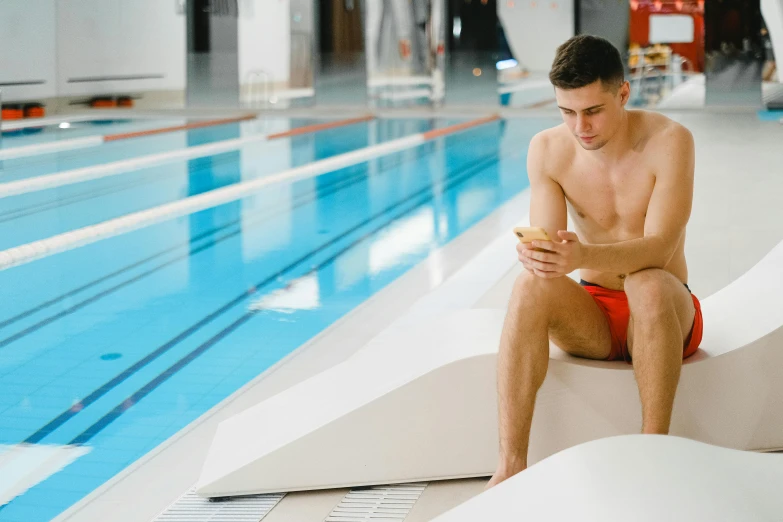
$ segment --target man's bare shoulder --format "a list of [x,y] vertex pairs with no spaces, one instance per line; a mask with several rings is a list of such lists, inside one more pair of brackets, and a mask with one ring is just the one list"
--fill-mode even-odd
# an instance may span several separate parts
[[541,131],[534,136],[529,145],[529,157],[528,168],[531,179],[543,176],[553,178],[553,174],[562,171],[564,166],[572,161],[574,152],[573,139],[564,123]]
[[694,173],[695,153],[695,147],[692,134],[686,127],[663,115],[644,111],[633,111],[637,122],[638,137],[636,150],[641,153],[642,161],[650,166],[650,169],[658,179],[669,179],[675,183],[687,183],[692,181]]
[[658,113],[640,110],[628,111],[636,137],[636,149],[646,155],[656,156],[667,151],[682,151],[693,146],[693,137],[689,130],[681,124],[662,114]]

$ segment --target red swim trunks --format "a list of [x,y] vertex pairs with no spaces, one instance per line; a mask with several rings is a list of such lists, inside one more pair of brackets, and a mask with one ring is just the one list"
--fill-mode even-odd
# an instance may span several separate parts
[[[631,357],[628,352],[627,335],[630,314],[627,296],[624,291],[612,290],[584,281],[579,282],[591,295],[605,316],[609,324],[612,342],[610,355],[605,360],[624,360],[631,364]],[[691,356],[696,352],[701,342],[703,333],[703,318],[699,300],[692,295],[695,311],[694,323],[688,337],[684,342],[683,359]]]

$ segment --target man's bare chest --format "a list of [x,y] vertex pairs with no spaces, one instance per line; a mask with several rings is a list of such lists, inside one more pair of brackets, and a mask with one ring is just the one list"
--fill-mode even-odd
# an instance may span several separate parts
[[562,180],[561,185],[564,191],[572,218],[582,230],[590,230],[598,233],[605,232],[615,236],[635,236],[642,233],[647,210],[655,183],[654,175],[647,169],[639,169],[635,171],[628,169],[618,169],[611,172],[598,172],[585,169],[571,173]]

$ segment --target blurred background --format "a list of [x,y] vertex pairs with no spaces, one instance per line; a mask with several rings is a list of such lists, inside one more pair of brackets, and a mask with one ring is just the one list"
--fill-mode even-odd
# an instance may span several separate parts
[[595,34],[609,39],[624,54],[635,107],[696,108],[713,105],[765,106],[780,104],[780,79],[774,57],[783,53],[783,9],[778,0],[464,0],[8,0],[0,5],[0,85],[4,103],[45,104],[52,112],[67,106],[98,103],[157,107],[220,107],[287,108],[301,106],[364,105],[370,107],[453,106],[500,106],[534,110],[554,103],[547,74],[557,46],[573,34]]

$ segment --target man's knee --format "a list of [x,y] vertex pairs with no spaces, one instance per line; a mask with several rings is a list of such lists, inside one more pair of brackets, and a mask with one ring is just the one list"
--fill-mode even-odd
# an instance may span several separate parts
[[525,270],[515,280],[512,294],[511,305],[539,311],[547,311],[555,295],[556,279],[545,279],[537,276]]
[[669,274],[663,270],[657,269],[646,269],[630,274],[626,279],[624,287],[632,312],[636,311],[644,316],[654,316],[666,313],[673,309],[673,302],[671,294],[671,286],[668,280]]

